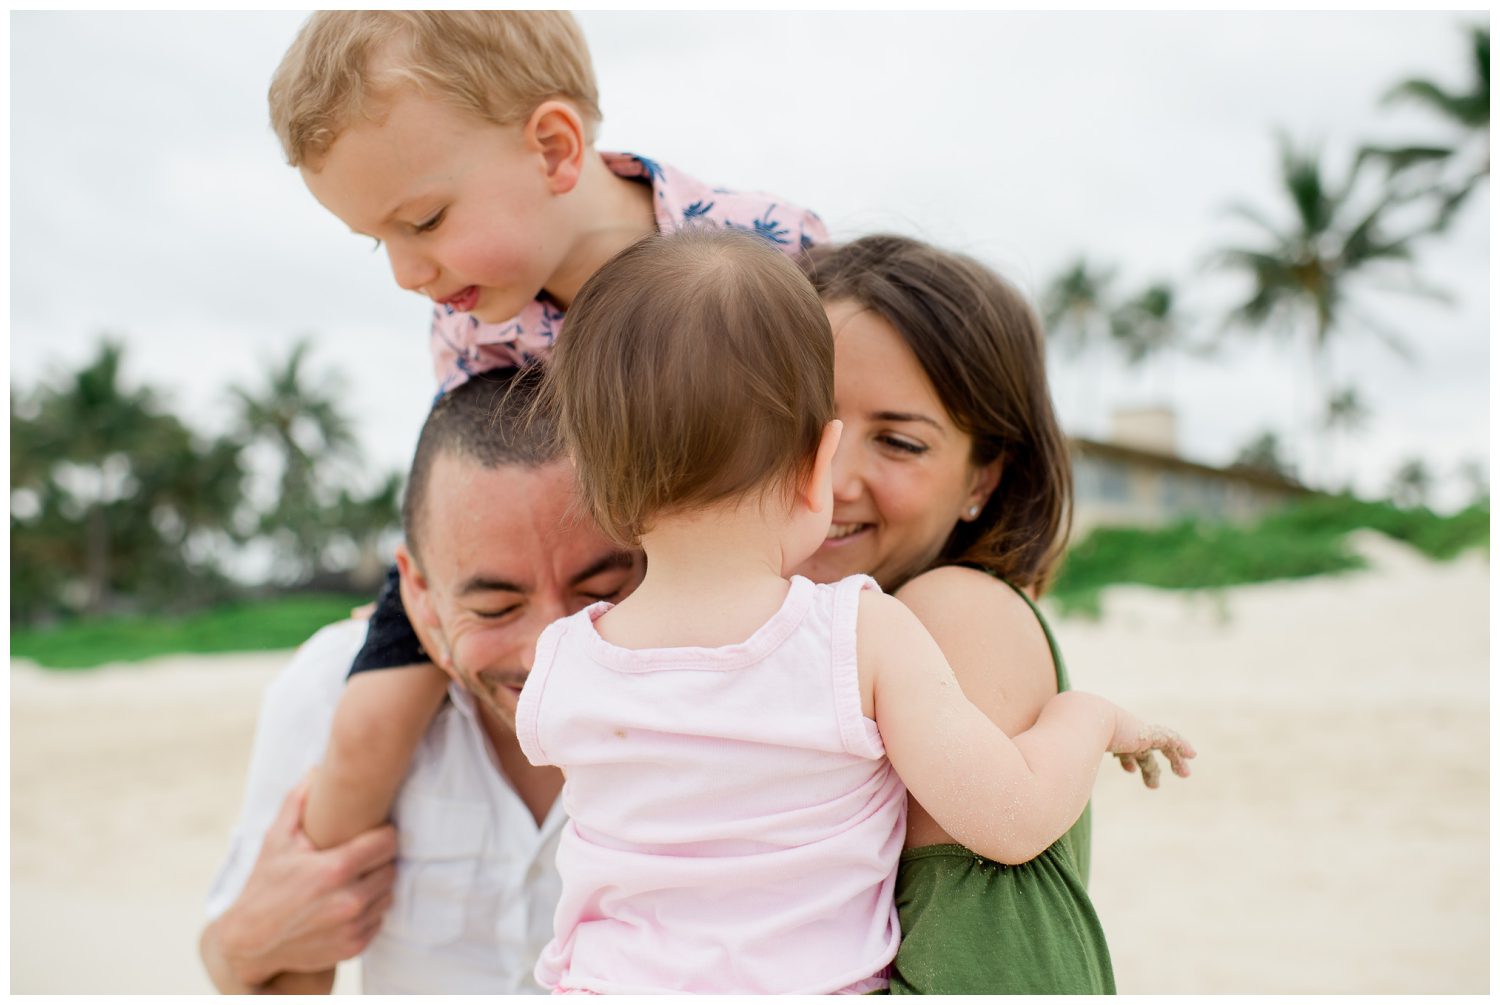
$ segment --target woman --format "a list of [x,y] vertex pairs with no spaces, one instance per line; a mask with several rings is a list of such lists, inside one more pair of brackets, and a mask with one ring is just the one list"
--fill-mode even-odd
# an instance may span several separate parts
[[[859,571],[868,573],[912,608],[940,644],[968,697],[1011,735],[1030,727],[1046,700],[1069,685],[1059,651],[1033,600],[1045,590],[1066,540],[1072,482],[1066,444],[1055,419],[1046,380],[1042,336],[1035,314],[1012,287],[974,260],[901,237],[876,234],[845,245],[812,248],[803,264],[825,304],[835,335],[835,400],[845,430],[835,461],[835,506],[829,539],[799,573],[825,583]],[[891,993],[1114,993],[1108,947],[1086,892],[1089,856],[1089,813],[1037,859],[1014,868],[983,859],[956,844],[913,799],[909,801],[907,838],[896,889],[904,938],[891,977]]]

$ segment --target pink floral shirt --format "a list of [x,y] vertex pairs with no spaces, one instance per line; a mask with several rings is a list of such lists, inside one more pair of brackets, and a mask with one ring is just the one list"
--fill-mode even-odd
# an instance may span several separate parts
[[[790,255],[828,238],[825,225],[816,214],[767,194],[710,187],[670,167],[634,154],[600,152],[607,166],[619,177],[647,179],[651,185],[658,229],[665,234],[693,221],[706,221],[755,232]],[[564,310],[541,295],[515,317],[503,323],[487,323],[445,305],[435,305],[431,333],[431,346],[439,395],[466,381],[470,375],[505,366],[518,366],[547,355],[562,326]]]

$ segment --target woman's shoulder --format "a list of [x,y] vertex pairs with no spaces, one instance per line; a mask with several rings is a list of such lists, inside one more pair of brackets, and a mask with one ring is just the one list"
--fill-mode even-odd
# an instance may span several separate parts
[[974,567],[957,565],[946,565],[931,569],[909,580],[895,591],[895,595],[926,621],[925,613],[929,612],[945,620],[958,616],[988,619],[998,618],[1008,622],[1014,619],[1035,621],[1035,616],[1026,600],[1010,584],[994,575]]
[[1045,631],[1028,601],[1013,586],[983,571],[963,566],[944,566],[927,571],[904,584],[895,594],[919,619],[944,652],[967,696],[1010,733],[1029,725],[1046,699],[1057,692],[1057,672]]

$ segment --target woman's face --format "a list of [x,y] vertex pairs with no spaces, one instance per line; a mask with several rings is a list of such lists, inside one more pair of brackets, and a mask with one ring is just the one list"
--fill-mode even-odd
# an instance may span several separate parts
[[827,541],[796,572],[816,581],[831,582],[855,573],[868,573],[890,591],[934,562],[958,520],[967,519],[970,506],[982,508],[997,479],[999,462],[980,469],[970,463],[972,439],[956,427],[916,358],[899,334],[879,316],[848,300],[826,304],[835,340],[835,406],[844,428],[833,466],[833,521]]

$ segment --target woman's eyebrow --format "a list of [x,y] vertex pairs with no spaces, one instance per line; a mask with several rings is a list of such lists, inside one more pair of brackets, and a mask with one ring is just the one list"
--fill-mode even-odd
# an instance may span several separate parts
[[871,418],[878,421],[891,422],[916,422],[925,423],[932,426],[940,432],[944,432],[944,427],[936,420],[926,415],[919,413],[898,412],[892,411],[880,411],[871,414]]

